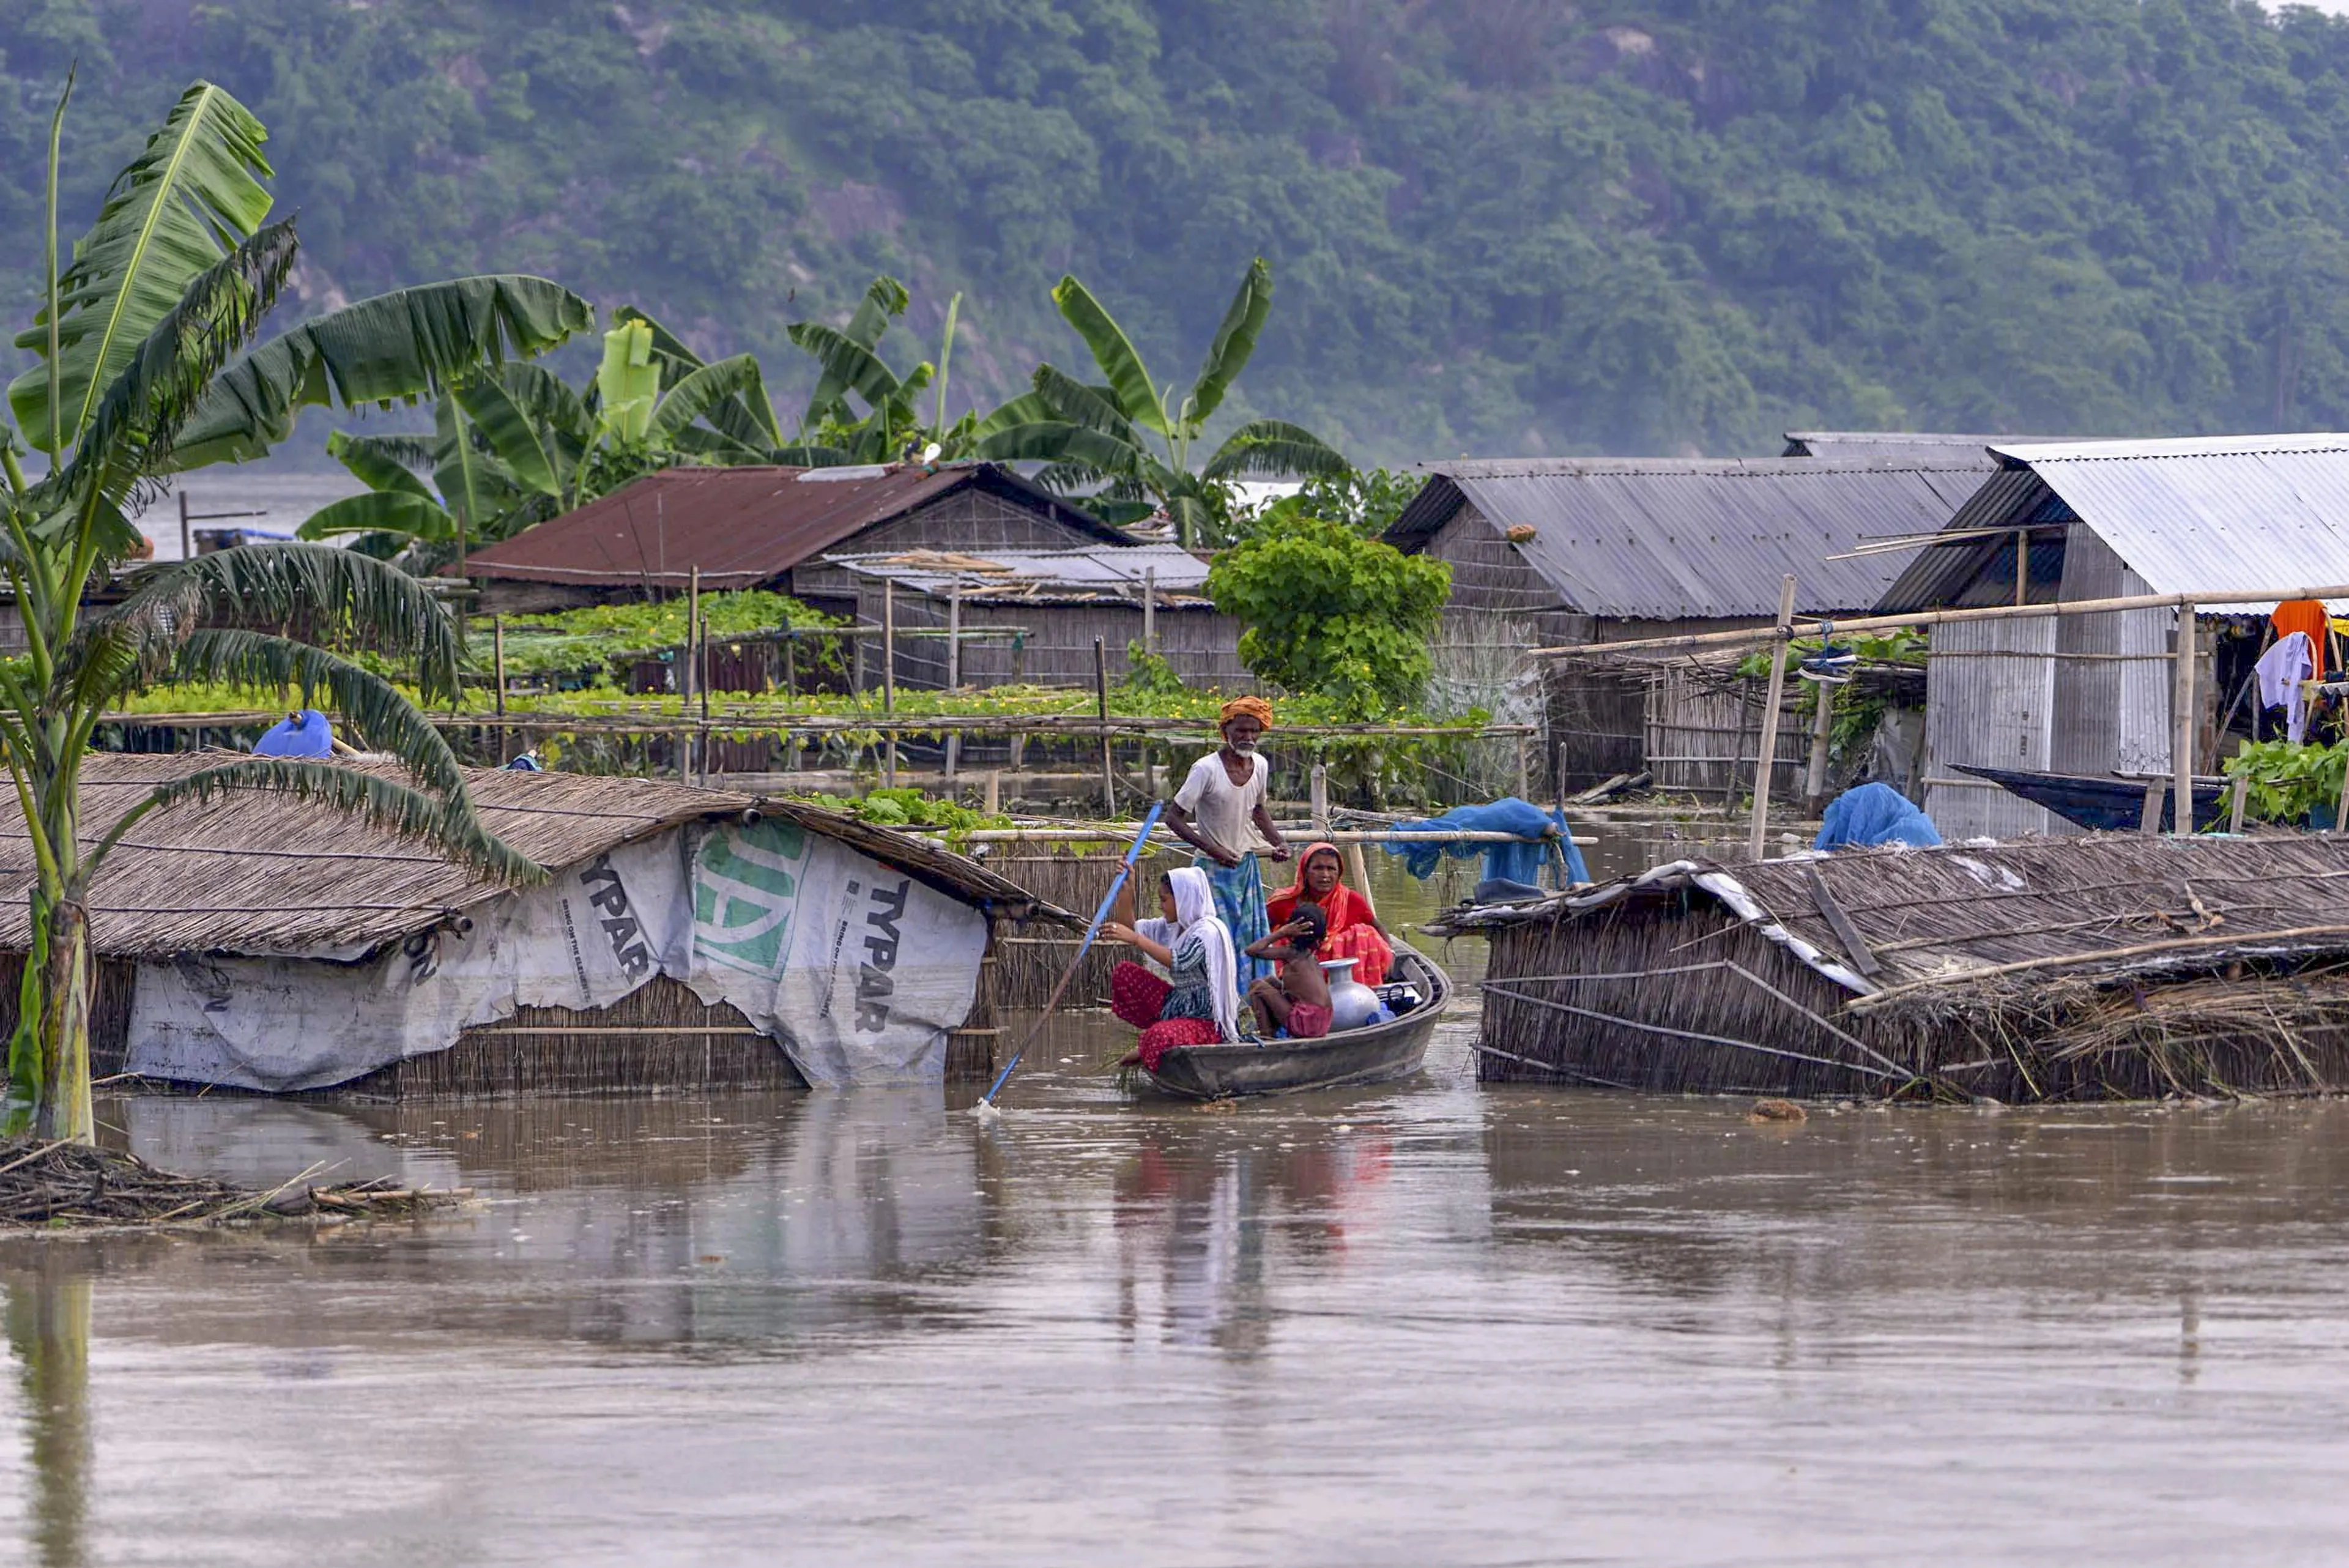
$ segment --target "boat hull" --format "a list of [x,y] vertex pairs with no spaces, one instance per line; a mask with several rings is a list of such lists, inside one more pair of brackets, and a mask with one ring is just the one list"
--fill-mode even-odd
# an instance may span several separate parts
[[1405,1077],[1420,1070],[1438,1018],[1454,989],[1439,966],[1405,944],[1395,942],[1396,961],[1390,979],[1416,984],[1425,999],[1418,1009],[1389,1023],[1342,1032],[1320,1040],[1181,1047],[1166,1051],[1154,1072],[1136,1070],[1133,1083],[1142,1092],[1190,1100],[1289,1095],[1321,1089],[1377,1084]]
[[[2124,779],[2094,777],[1953,763],[1955,771],[1991,782],[2081,826],[2095,831],[2131,831],[2141,826],[2147,784]],[[2225,785],[2198,782],[2193,786],[2195,828],[2199,832],[2214,826],[2226,815]],[[2173,813],[2166,792],[2160,805],[2159,831],[2171,832]]]

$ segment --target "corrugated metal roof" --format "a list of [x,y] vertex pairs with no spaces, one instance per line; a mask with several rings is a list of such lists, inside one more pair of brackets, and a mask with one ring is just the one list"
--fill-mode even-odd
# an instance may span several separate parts
[[1954,456],[1937,461],[1853,462],[1817,459],[1606,460],[1535,462],[1460,462],[1429,466],[1434,477],[1386,536],[1401,548],[1420,549],[1468,500],[1498,530],[1529,524],[1535,536],[1515,546],[1575,611],[1609,618],[1666,619],[1758,617],[1775,614],[1780,581],[1789,572],[1798,578],[1797,609],[1841,613],[1874,605],[1910,557],[1900,550],[1833,561],[1862,543],[1936,532],[1979,486],[1983,473],[1973,462]]
[[1980,529],[2063,522],[2072,517],[2069,508],[2029,468],[2003,467],[1983,477],[1981,486],[1950,519],[1944,531],[1962,538],[1920,549],[1908,557],[1899,576],[1873,607],[1875,613],[1894,614],[1957,603],[1991,560],[2011,540],[1980,535]]
[[683,586],[698,566],[705,587],[743,587],[764,583],[864,531],[968,486],[979,485],[1110,543],[1123,543],[1125,535],[995,463],[937,467],[901,464],[854,469],[805,469],[781,467],[677,468],[645,476],[605,497],[468,556],[468,571],[485,576],[600,587]]
[[917,590],[943,595],[958,583],[968,590],[1051,594],[1106,595],[1139,598],[1147,575],[1160,594],[1198,594],[1203,592],[1209,564],[1176,545],[1159,543],[1054,551],[988,551],[982,555],[926,550],[888,555],[832,555],[823,559],[864,576],[887,578]]
[[2043,439],[1975,434],[1906,431],[1785,431],[1783,456],[1867,460],[1917,459],[1970,461],[1982,470],[1998,466],[1990,448],[2003,442]]
[[[2239,592],[2349,580],[2349,434],[2311,434],[2017,444],[1996,449],[2008,462],[1951,521],[1950,529],[2007,525],[2073,516],[2094,532],[2158,594]],[[1982,545],[1929,549],[1878,602],[1890,614],[1949,603],[1979,567]],[[2245,605],[2236,613],[2257,613],[2262,607]]]

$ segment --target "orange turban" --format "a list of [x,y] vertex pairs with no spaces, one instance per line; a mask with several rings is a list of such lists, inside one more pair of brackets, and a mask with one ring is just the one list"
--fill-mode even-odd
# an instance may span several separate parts
[[1269,730],[1273,724],[1274,714],[1271,705],[1262,698],[1253,695],[1247,695],[1226,701],[1220,710],[1219,727],[1241,717],[1254,718],[1263,729]]

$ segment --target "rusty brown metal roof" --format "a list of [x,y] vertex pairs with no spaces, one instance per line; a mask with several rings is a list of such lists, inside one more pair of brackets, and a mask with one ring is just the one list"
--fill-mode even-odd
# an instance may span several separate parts
[[981,487],[1108,543],[1132,543],[1128,535],[998,464],[957,464],[934,468],[910,463],[823,469],[780,467],[676,468],[645,476],[612,493],[468,556],[467,570],[478,576],[592,587],[685,586],[697,566],[706,587],[738,589],[765,584],[865,530],[968,487]]

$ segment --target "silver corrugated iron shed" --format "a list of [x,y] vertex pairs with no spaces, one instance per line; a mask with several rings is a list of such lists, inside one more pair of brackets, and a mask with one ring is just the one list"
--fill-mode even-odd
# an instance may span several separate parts
[[1972,459],[1954,454],[1940,459],[1879,462],[1802,458],[1700,460],[1588,460],[1432,464],[1430,482],[1385,537],[1406,551],[1422,548],[1467,503],[1501,533],[1529,526],[1531,537],[1511,542],[1573,611],[1607,618],[1669,620],[1775,615],[1782,576],[1795,575],[1800,611],[1844,613],[1874,605],[1910,557],[1905,551],[1833,559],[1863,544],[1937,532],[1979,487],[1984,472]]
[[936,550],[826,556],[826,561],[863,576],[887,578],[919,591],[944,595],[958,584],[967,589],[1031,592],[1047,597],[1066,594],[1140,597],[1147,579],[1160,594],[1203,594],[1209,563],[1172,543],[1054,550],[990,550],[972,555]]
[[[1949,532],[2061,523],[2092,529],[2157,594],[2222,593],[2349,580],[2349,433],[2309,434],[2017,444],[1995,448],[2004,465],[1950,522]],[[1986,542],[1975,540],[1926,549],[1912,561],[1877,605],[1892,614],[1951,603],[1980,569]],[[2256,613],[2264,607],[2243,605],[2234,613]]]

